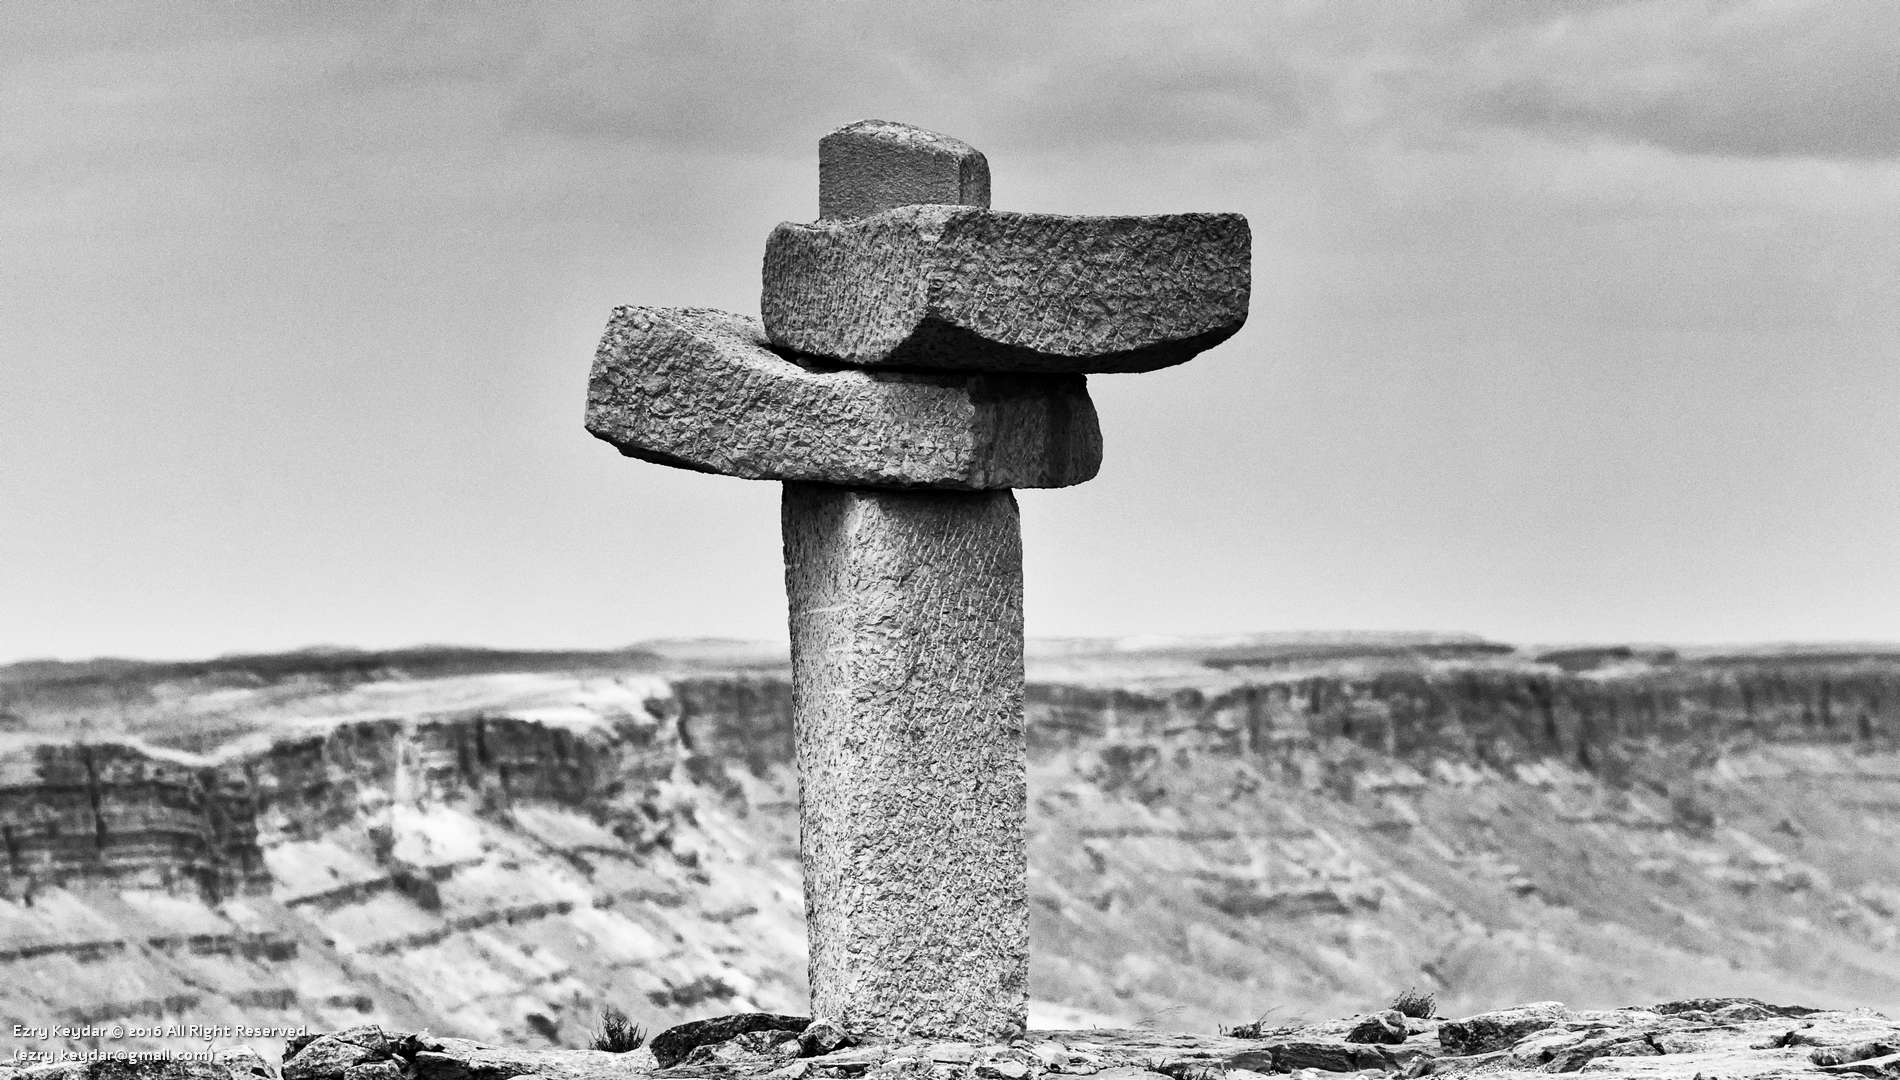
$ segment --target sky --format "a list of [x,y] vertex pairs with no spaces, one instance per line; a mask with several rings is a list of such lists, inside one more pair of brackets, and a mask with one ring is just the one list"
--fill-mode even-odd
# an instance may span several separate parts
[[1514,642],[1900,640],[1900,4],[1861,0],[998,3],[983,2],[114,4],[0,1],[0,657],[184,657],[329,645],[613,647],[653,637],[784,635],[777,484],[687,473],[623,458],[581,428],[587,372],[610,310],[620,304],[713,306],[756,315],[764,240],[775,223],[815,218],[818,138],[859,118],[905,121],[962,138],[988,155],[996,209],[1072,213],[1244,212],[1254,235],[1251,317],[1237,337],[1179,368],[1089,380],[1108,445],[1100,478],[1072,489],[1021,492],[1030,635],[1457,630]]

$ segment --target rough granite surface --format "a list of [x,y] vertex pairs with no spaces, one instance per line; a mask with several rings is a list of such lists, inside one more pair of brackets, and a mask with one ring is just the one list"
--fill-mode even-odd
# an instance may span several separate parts
[[861,367],[1024,372],[1140,372],[1179,364],[1231,337],[1246,321],[1250,292],[1250,232],[1244,216],[1224,212],[1139,216],[1080,216],[999,212],[964,206],[901,206],[856,220],[779,225],[767,241],[761,309],[766,332],[775,345]]
[[[815,1020],[853,1032],[994,1041],[1018,1038],[1027,1026],[1029,939],[1022,559],[1018,507],[1011,493],[911,493],[787,483],[781,513],[790,624],[802,867],[809,951],[810,1002]],[[921,129],[873,122],[836,132],[820,145],[821,214],[872,213],[905,202],[988,204],[988,166],[963,144]],[[959,168],[945,170],[947,146]]]
[[794,689],[813,1014],[859,1030],[993,1041],[1019,1037],[1025,1026],[1028,972],[1025,731],[1023,715],[1022,560],[1017,506],[1011,493],[866,493],[824,485],[786,485],[783,522],[794,666]]
[[811,369],[769,349],[756,319],[711,309],[624,307],[617,309],[600,344],[590,379],[586,421],[588,431],[633,457],[673,466],[751,479],[815,481],[873,487],[922,487],[965,490],[1058,487],[1085,482],[1100,469],[1102,443],[1097,417],[1081,376],[937,375]]
[[990,173],[985,156],[962,140],[905,124],[879,120],[862,120],[835,131],[820,140],[820,218],[855,218],[887,207],[923,203],[943,203],[987,207],[990,201]]

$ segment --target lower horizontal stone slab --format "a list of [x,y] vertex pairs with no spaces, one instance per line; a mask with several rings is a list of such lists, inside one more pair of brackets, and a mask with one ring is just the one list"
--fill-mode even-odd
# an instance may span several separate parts
[[1080,375],[927,374],[832,369],[771,348],[757,319],[707,308],[617,308],[599,345],[590,381],[586,421],[588,431],[635,458],[682,468],[752,479],[822,482],[852,486],[962,490],[1063,487],[1087,481],[1099,470],[1102,448],[1098,419]]

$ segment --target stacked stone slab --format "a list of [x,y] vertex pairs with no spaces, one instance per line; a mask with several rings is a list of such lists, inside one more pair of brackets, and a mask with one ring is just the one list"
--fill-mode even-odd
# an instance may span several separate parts
[[1238,214],[1181,214],[1138,217],[1091,217],[1000,212],[942,205],[896,207],[858,220],[779,225],[768,240],[762,313],[772,343],[855,366],[1003,372],[1139,372],[1178,364],[1233,335],[1245,319],[1249,288],[1249,235]]
[[1014,487],[1067,487],[1095,476],[1102,443],[1085,373],[1143,371],[1180,363],[1237,332],[1247,316],[1250,238],[1244,218],[1232,214],[1090,217],[990,212],[987,160],[960,140],[900,124],[863,120],[820,140],[820,222],[780,225],[767,242],[761,322],[709,309],[619,308],[595,356],[586,427],[631,457],[695,470],[785,482],[781,512],[791,636],[813,1015],[859,1035],[1009,1041],[1026,1028],[1028,949],[1021,544]]

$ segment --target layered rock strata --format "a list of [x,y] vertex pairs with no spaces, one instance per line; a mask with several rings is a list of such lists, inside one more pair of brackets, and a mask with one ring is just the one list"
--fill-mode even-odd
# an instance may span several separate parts
[[[1891,661],[1839,658],[1700,661],[1579,673],[1491,661],[1351,672],[1227,671],[1185,682],[1029,683],[1031,1014],[1045,1030],[1069,1007],[1104,1025],[1151,1015],[1207,1031],[1276,1006],[1348,1011],[1408,983],[1435,990],[1447,1010],[1554,995],[1598,1006],[1692,991],[1885,1006],[1900,989],[1900,671]],[[782,672],[666,678],[514,676],[371,683],[304,703],[347,702],[354,715],[277,722],[205,755],[114,736],[85,742],[13,733],[0,746],[0,823],[9,839],[0,900],[0,1015],[45,1024],[146,1018],[340,1028],[365,1021],[526,1045],[582,1045],[603,1004],[619,1004],[651,1030],[721,1010],[805,1007],[805,962],[789,688]],[[49,1048],[0,1028],[0,1054]]]

